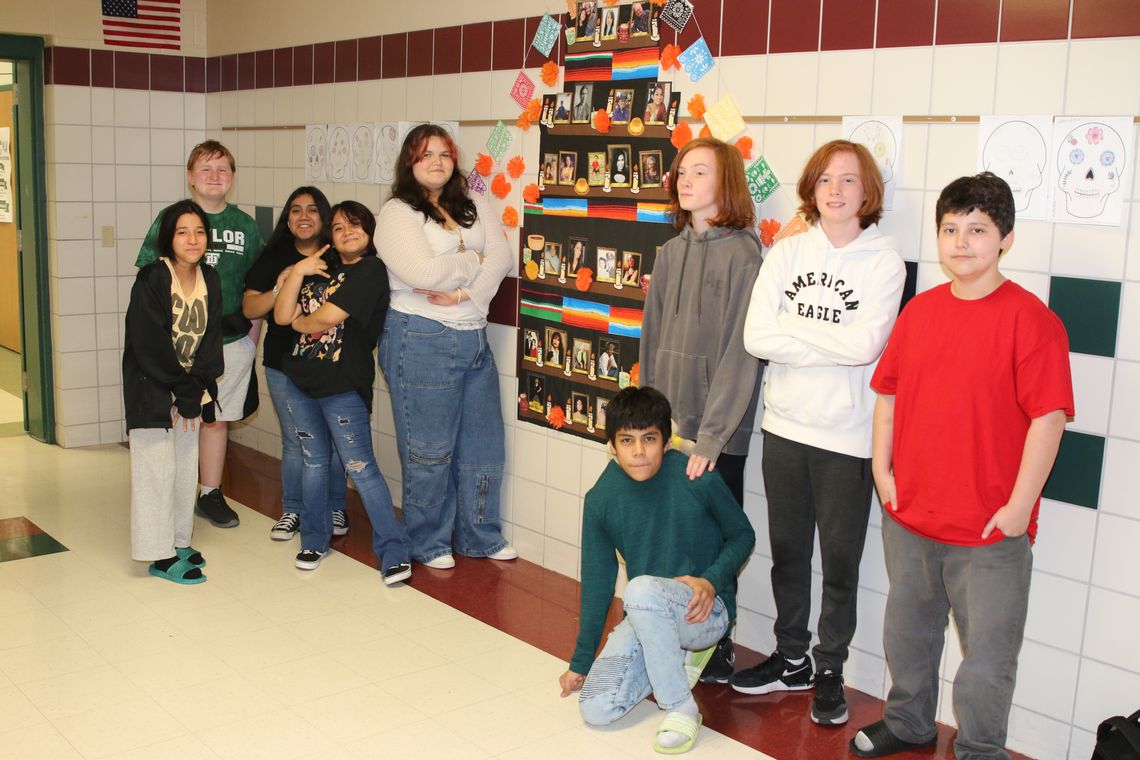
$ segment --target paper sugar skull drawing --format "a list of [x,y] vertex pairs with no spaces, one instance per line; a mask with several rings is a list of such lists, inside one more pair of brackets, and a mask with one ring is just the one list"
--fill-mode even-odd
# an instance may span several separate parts
[[864,145],[872,155],[880,171],[884,184],[889,183],[893,177],[893,172],[897,159],[897,142],[894,134],[888,126],[881,121],[871,120],[859,124],[852,132],[849,139],[853,142]]
[[335,181],[349,181],[348,170],[350,148],[349,144],[350,140],[347,128],[341,125],[337,125],[332,128],[328,144],[328,153],[327,162],[329,178]]
[[1009,121],[996,128],[986,141],[983,151],[983,167],[1007,182],[1014,196],[1016,212],[1022,212],[1029,208],[1032,194],[1043,182],[1047,150],[1045,138],[1037,128],[1025,121]]
[[1095,218],[1104,212],[1109,196],[1118,191],[1125,166],[1125,146],[1118,132],[1110,126],[1101,122],[1086,122],[1071,130],[1060,144],[1057,157],[1059,178],[1058,187],[1065,195],[1066,211],[1072,216],[1082,218]]

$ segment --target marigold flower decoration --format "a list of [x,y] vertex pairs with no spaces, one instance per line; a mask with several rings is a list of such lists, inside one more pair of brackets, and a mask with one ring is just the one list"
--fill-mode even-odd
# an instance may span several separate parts
[[698,93],[687,101],[687,111],[692,118],[697,119],[702,118],[706,111],[706,105],[702,94]]
[[536,203],[540,197],[540,191],[536,183],[529,183],[523,190],[522,194],[523,200],[527,203]]
[[588,292],[593,282],[593,270],[588,267],[580,267],[576,276],[575,287],[582,292]]
[[513,179],[518,179],[526,170],[525,162],[521,155],[516,155],[509,160],[507,166],[507,174]]
[[514,228],[518,226],[519,219],[517,210],[512,206],[507,206],[503,211],[501,219],[504,226],[510,228]]
[[552,60],[549,60],[541,66],[541,78],[544,84],[548,86],[554,86],[558,80],[559,68],[556,62]]
[[490,155],[482,153],[478,153],[474,168],[474,170],[485,177],[490,175],[493,167],[493,160]]
[[532,124],[539,121],[541,114],[542,104],[540,99],[537,98],[531,99],[526,107],[526,111],[528,118]]
[[554,405],[551,410],[550,414],[547,417],[549,424],[556,429],[561,429],[566,423],[565,414],[561,405]]
[[670,140],[673,146],[680,149],[693,139],[692,130],[687,122],[680,122],[673,131]]
[[529,130],[531,123],[528,112],[524,110],[520,114],[516,120],[516,126],[520,128],[524,132]]
[[737,140],[735,144],[743,159],[750,160],[752,157],[751,153],[753,145],[752,138],[746,135]]
[[502,199],[508,195],[512,187],[511,183],[507,181],[506,176],[501,172],[496,174],[492,182],[491,187],[492,192],[497,198]]
[[701,129],[698,136],[703,138],[708,137],[712,137],[711,129],[706,123]]
[[665,0],[650,0],[650,5],[653,6],[664,6],[665,2]]
[[682,51],[678,45],[670,43],[663,48],[660,57],[660,67],[662,71],[666,71],[672,68],[680,69],[678,57]]
[[611,123],[611,118],[605,109],[598,109],[593,116],[593,126],[596,131],[603,133],[607,133],[610,131]]
[[761,243],[766,247],[770,248],[774,244],[774,239],[780,230],[782,226],[778,220],[773,218],[760,220],[759,227]]
[[639,363],[634,363],[630,370],[630,382],[632,386],[640,387],[640,364]]

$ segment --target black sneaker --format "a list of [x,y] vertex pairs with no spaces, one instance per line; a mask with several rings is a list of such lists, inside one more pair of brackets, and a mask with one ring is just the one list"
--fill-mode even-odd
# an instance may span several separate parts
[[231,528],[239,525],[239,517],[229,506],[222,494],[220,488],[216,488],[207,494],[203,494],[198,497],[195,513],[209,522],[216,527],[223,528]]
[[733,643],[727,635],[718,642],[711,658],[702,673],[699,680],[702,683],[711,683],[726,684],[733,674],[735,657]]
[[833,726],[845,724],[848,720],[848,713],[844,690],[844,680],[841,674],[837,674],[830,670],[826,670],[815,675],[815,689],[811,713],[811,720],[819,725]]
[[729,681],[734,690],[748,694],[764,694],[777,691],[796,691],[810,689],[813,682],[812,661],[806,654],[799,665],[789,665],[783,655],[776,651],[766,660],[758,665],[735,673],[731,677]]
[[302,550],[296,556],[295,565],[298,569],[307,570],[315,570],[319,565],[321,561],[327,553],[327,551],[323,552],[312,550]]
[[272,540],[277,541],[284,541],[291,540],[297,533],[299,529],[299,515],[290,513],[285,513],[274,525],[271,529],[270,535]]
[[411,577],[411,564],[406,562],[393,565],[387,568],[382,571],[382,577],[383,581],[386,585],[390,586],[405,580]]
[[333,530],[333,536],[341,536],[346,535],[349,529],[349,521],[346,510],[334,510],[332,514]]

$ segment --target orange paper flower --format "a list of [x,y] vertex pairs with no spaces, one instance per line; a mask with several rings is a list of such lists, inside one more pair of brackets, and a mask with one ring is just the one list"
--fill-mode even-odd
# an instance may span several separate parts
[[748,160],[752,157],[751,152],[753,145],[752,139],[746,135],[737,140],[735,144],[743,159]]
[[663,48],[660,57],[660,67],[662,71],[666,71],[672,68],[680,68],[678,57],[682,51],[678,45],[670,43]]
[[704,138],[705,137],[712,137],[711,131],[707,124],[703,126],[697,136]]
[[576,276],[575,287],[582,292],[588,292],[593,282],[593,270],[587,267],[580,267]]
[[524,110],[516,120],[516,125],[523,131],[528,131],[531,125],[528,113]]
[[509,160],[507,166],[507,172],[512,179],[518,179],[526,170],[525,162],[521,155],[516,155]]
[[536,183],[529,183],[523,190],[522,194],[523,200],[527,203],[536,203],[540,197],[540,191]]
[[535,98],[535,99],[530,100],[526,108],[527,115],[531,123],[536,123],[540,120],[542,104],[540,99]]
[[698,93],[687,101],[687,110],[690,116],[695,119],[701,119],[707,110],[703,96]]
[[634,363],[630,370],[630,381],[633,386],[640,387],[639,378],[640,380],[640,364],[639,363]]
[[485,177],[490,175],[493,167],[493,160],[490,155],[482,153],[478,153],[474,168],[477,172]]
[[554,405],[552,408],[550,413],[547,417],[549,424],[556,429],[561,429],[566,423],[565,413],[561,405]]
[[552,60],[548,60],[541,68],[541,78],[544,84],[548,86],[554,86],[558,80],[559,68],[556,62]]
[[688,123],[684,122],[680,122],[673,131],[670,140],[673,146],[679,149],[683,148],[687,143],[693,139],[692,130]]
[[653,6],[662,6],[665,4],[665,0],[650,0],[650,5]]
[[510,191],[512,187],[511,183],[507,181],[506,176],[501,172],[496,174],[492,182],[491,187],[492,192],[497,198],[501,199],[505,198]]
[[613,6],[617,4],[619,0],[602,0],[603,3],[608,6]]
[[759,227],[761,243],[766,247],[772,247],[776,235],[782,227],[781,223],[773,218],[761,220]]
[[509,228],[513,228],[518,226],[519,219],[517,210],[512,206],[507,206],[503,211],[501,219],[504,226]]
[[598,109],[593,116],[593,126],[596,131],[603,133],[607,133],[610,131],[611,123],[611,118],[605,109]]

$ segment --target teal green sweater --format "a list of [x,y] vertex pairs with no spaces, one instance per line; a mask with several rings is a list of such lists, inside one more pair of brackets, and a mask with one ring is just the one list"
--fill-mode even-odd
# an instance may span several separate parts
[[616,462],[612,460],[585,499],[582,535],[581,602],[579,634],[569,669],[584,676],[592,665],[615,588],[618,566],[615,550],[625,559],[629,579],[644,575],[671,578],[688,575],[708,579],[724,603],[731,619],[736,617],[734,577],[749,556],[756,536],[744,513],[719,475],[713,472],[691,481],[685,473],[688,457],[672,450],[666,452],[660,472],[645,482],[630,479]]

